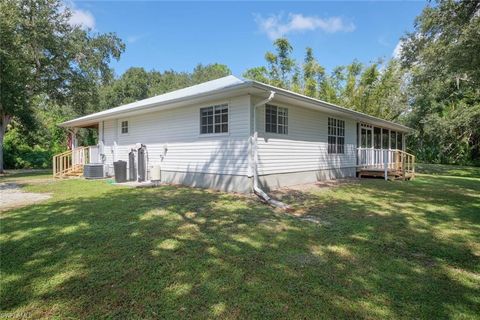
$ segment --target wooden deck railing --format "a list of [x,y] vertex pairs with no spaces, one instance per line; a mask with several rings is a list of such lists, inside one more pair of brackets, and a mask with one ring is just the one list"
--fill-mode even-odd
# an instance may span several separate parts
[[58,154],[53,157],[53,164],[52,162],[53,170],[53,177],[61,177],[71,174],[69,173],[82,172],[83,170],[83,166],[89,162],[89,155],[90,157],[89,147],[77,147],[77,148]]
[[358,148],[357,152],[358,162],[358,168],[366,170],[383,170],[386,178],[388,172],[393,172],[400,173],[404,177],[411,176],[409,177],[414,177],[415,173],[415,156],[402,150],[394,149],[384,149],[362,148]]

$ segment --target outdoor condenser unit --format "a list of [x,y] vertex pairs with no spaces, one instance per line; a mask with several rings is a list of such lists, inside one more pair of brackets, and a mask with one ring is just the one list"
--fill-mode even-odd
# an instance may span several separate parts
[[104,178],[104,165],[100,163],[101,164],[85,164],[84,167],[84,177],[87,179],[97,179]]

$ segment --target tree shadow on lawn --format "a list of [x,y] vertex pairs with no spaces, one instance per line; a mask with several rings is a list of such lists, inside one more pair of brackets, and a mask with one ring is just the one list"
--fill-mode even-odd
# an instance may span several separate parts
[[[331,225],[319,226],[270,209],[251,198],[190,188],[166,187],[139,190],[119,188],[92,196],[59,200],[8,212],[2,219],[2,292],[1,303],[3,312],[23,312],[31,317],[70,316],[75,318],[98,317],[176,318],[183,317],[210,318],[315,318],[319,317],[352,318],[418,317],[447,318],[459,312],[472,317],[479,308],[478,284],[456,278],[449,266],[462,269],[462,273],[478,272],[478,258],[466,244],[450,238],[440,238],[435,235],[434,225],[420,228],[412,224],[407,215],[394,211],[398,200],[422,197],[413,189],[385,189],[384,184],[374,183],[361,187],[371,197],[345,198],[306,194],[310,204],[306,209],[310,214],[325,214]],[[452,213],[444,219],[445,224],[461,212],[461,206],[452,205]],[[387,205],[374,201],[383,196],[391,197]],[[344,186],[352,192],[359,192],[358,186]],[[442,218],[439,214],[431,223],[442,224]],[[424,203],[418,201],[418,209],[423,210]],[[392,209],[391,214],[385,214],[384,209]]]

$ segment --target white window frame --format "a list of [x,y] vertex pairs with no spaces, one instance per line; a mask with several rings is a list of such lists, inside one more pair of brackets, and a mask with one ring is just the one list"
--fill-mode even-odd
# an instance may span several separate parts
[[[129,129],[130,125],[129,120],[121,120],[120,123],[120,134],[124,135],[128,135],[130,132],[130,127]],[[127,131],[125,132],[123,132],[124,127],[123,124],[126,123],[126,127]]]
[[[264,121],[264,130],[266,134],[281,135],[288,135],[289,127],[289,109],[286,107],[275,105],[270,104],[266,104],[265,106]],[[267,131],[267,108],[271,107],[269,108],[276,108],[276,123],[274,124],[276,129],[276,132]],[[279,124],[279,111],[281,111],[287,116],[281,116],[286,119],[285,120],[284,124]],[[279,132],[279,127],[283,127],[283,132]]]
[[[345,154],[345,126],[346,128],[345,120],[340,119],[331,117],[328,117],[327,122],[327,154],[334,155],[341,155]],[[330,137],[334,137],[335,139],[335,144],[331,144],[334,146],[334,151],[331,152],[330,147]],[[343,138],[342,151],[343,152],[339,152],[339,147],[338,138]],[[337,125],[340,123],[344,124],[341,126]],[[331,126],[334,132],[335,133],[332,133],[331,128]],[[332,122],[336,123],[333,126]],[[341,130],[342,134],[339,134]]]
[[[199,136],[202,137],[216,136],[229,135],[230,133],[231,126],[230,121],[230,107],[228,103],[220,103],[216,104],[203,106],[198,109],[199,121]],[[214,132],[215,130],[215,125],[217,124],[215,121],[215,107],[226,107],[227,111],[227,131],[225,132]],[[202,111],[208,108],[213,108],[213,115],[212,124],[213,128],[211,133],[202,133]],[[221,121],[220,125],[226,123]]]

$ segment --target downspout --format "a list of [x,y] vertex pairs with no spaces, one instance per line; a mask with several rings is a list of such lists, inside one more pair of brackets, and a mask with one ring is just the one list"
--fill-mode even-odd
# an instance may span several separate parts
[[252,159],[253,171],[253,190],[255,194],[261,198],[266,202],[271,205],[283,209],[288,210],[289,206],[277,200],[273,199],[265,192],[259,187],[258,182],[258,149],[257,145],[258,135],[256,120],[256,109],[261,106],[265,105],[273,99],[275,95],[275,91],[271,91],[269,97],[253,106],[253,124],[254,132],[251,138],[252,151],[253,155]]

